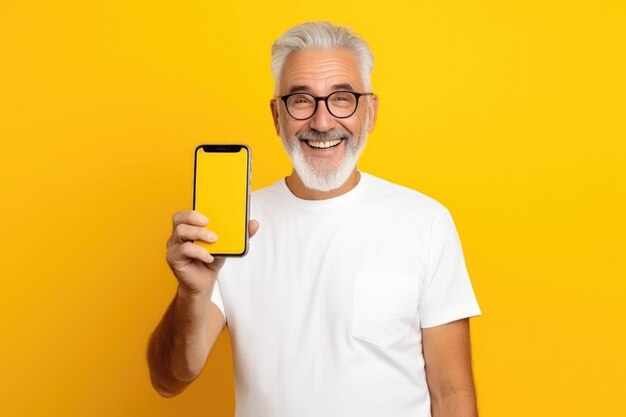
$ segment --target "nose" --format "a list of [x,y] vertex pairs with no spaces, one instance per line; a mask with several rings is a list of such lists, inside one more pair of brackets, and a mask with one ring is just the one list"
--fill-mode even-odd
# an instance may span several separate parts
[[323,100],[319,100],[316,112],[309,120],[309,128],[319,131],[327,131],[333,128],[336,122],[334,117],[329,112],[325,102]]

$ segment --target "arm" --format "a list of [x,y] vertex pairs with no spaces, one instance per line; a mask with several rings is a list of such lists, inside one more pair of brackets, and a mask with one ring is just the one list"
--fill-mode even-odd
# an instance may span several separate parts
[[[224,258],[215,258],[202,247],[193,243],[196,239],[213,243],[217,238],[214,234],[203,227],[208,223],[207,219],[196,211],[177,212],[173,218],[173,232],[167,243],[167,261],[179,283],[177,294],[150,338],[148,349],[148,362],[152,384],[159,394],[165,397],[175,396],[184,390],[200,373],[215,341],[225,326],[225,320],[220,310],[210,300],[219,271],[224,263]],[[259,229],[257,221],[250,221],[250,237]]]
[[148,360],[151,382],[158,393],[165,397],[171,397],[180,393],[197,377],[204,366],[209,353],[215,341],[225,326],[225,321],[221,312],[210,300],[210,293],[207,298],[188,294],[180,289],[170,305],[160,323],[151,336],[148,348]]
[[422,329],[426,375],[431,399],[432,417],[478,417],[475,391],[472,374],[469,329],[469,319],[463,319],[435,327]]

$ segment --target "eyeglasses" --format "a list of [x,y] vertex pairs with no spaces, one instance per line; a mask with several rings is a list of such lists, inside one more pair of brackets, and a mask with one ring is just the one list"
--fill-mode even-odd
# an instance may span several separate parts
[[359,99],[362,96],[372,95],[375,93],[358,93],[350,91],[336,91],[324,97],[317,97],[307,93],[294,93],[279,97],[285,104],[287,111],[291,117],[297,120],[306,120],[312,117],[317,111],[319,101],[324,101],[327,109],[333,117],[343,119],[352,116],[357,110]]

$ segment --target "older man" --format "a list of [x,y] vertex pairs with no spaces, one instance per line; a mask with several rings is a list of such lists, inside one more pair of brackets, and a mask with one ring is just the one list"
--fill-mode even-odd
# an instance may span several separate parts
[[204,227],[209,222],[200,212],[182,211],[173,216],[173,232],[169,240],[167,260],[179,283],[178,292],[151,339],[148,354],[153,385],[162,396],[178,395],[200,372],[211,348],[224,326],[228,325],[234,348],[237,413],[238,417],[342,417],[477,416],[471,368],[468,318],[480,313],[466,270],[457,234],[448,211],[435,201],[419,193],[356,170],[356,163],[376,120],[379,99],[371,91],[370,81],[373,59],[366,43],[348,30],[322,21],[295,26],[275,42],[272,51],[272,69],[276,82],[275,97],[270,104],[276,129],[295,167],[289,177],[253,194],[250,234],[255,235],[246,258],[225,260],[213,257],[193,241],[213,242],[218,238]]

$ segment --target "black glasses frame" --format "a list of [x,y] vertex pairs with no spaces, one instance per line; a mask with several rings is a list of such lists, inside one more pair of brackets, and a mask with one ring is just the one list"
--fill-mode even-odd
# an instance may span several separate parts
[[[342,91],[335,91],[330,94],[326,96],[315,96],[308,93],[298,92],[279,97],[284,103],[286,109],[288,113],[293,119],[301,121],[310,119],[315,115],[318,109],[318,102],[323,100],[329,113],[334,117],[340,119],[345,119],[351,117],[355,113],[358,108],[360,96],[366,96],[373,95],[373,92],[365,93],[359,93],[351,91]],[[354,110],[349,115],[345,116],[337,116],[332,112],[328,103],[328,98],[338,93],[345,93],[352,94],[355,98],[356,104]],[[303,94],[314,98],[315,106],[311,115],[305,118],[299,118],[292,115],[287,104],[287,100],[291,97],[295,95],[303,95]]]

